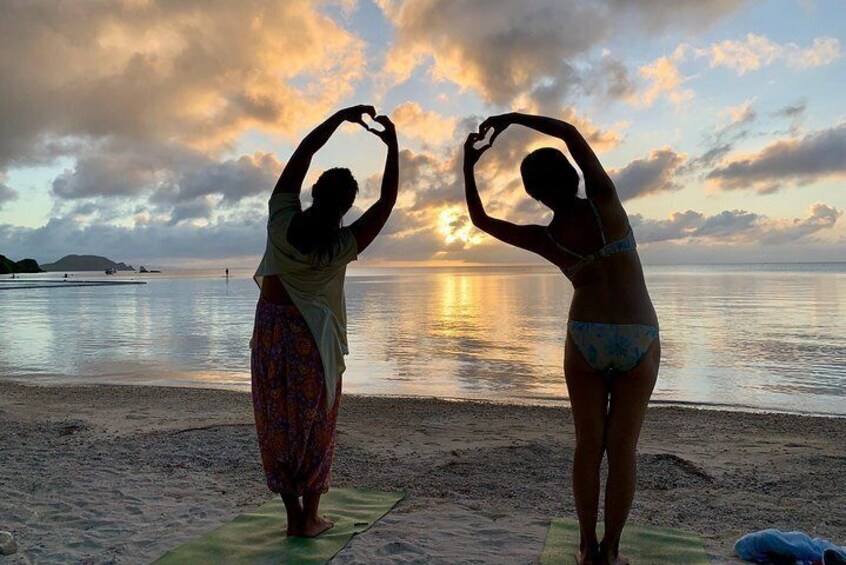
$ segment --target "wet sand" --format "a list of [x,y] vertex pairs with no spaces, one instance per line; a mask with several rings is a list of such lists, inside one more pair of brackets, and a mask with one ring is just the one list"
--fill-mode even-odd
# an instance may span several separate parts
[[[195,389],[118,386],[35,387],[0,382],[0,530],[12,531],[20,548],[14,556],[0,558],[0,563],[143,563],[269,499],[259,462],[248,393]],[[332,563],[531,563],[539,558],[550,517],[574,515],[569,477],[573,451],[572,427],[567,409],[434,400],[346,396],[342,402],[333,484],[407,490],[409,496],[376,526],[350,543]],[[639,490],[631,516],[633,522],[682,528],[700,533],[713,563],[734,563],[732,543],[745,532],[771,527],[800,531],[846,544],[846,419],[662,407],[650,409],[641,440]]]

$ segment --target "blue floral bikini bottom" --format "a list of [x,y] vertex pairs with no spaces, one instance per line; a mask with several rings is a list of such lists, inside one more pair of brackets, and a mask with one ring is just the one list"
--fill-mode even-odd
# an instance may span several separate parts
[[573,321],[568,321],[568,331],[571,339],[587,363],[595,370],[625,372],[637,366],[658,334],[658,326],[634,324],[613,324]]

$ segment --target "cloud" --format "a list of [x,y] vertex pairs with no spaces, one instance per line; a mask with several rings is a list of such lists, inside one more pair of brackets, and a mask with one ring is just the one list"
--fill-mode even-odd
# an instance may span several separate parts
[[780,189],[787,183],[806,184],[827,178],[846,176],[846,123],[830,128],[818,131],[799,139],[779,141],[766,147],[758,153],[745,157],[739,157],[727,164],[712,170],[707,175],[707,179],[722,189],[733,190],[754,189],[761,193],[770,193]]
[[[803,49],[792,43],[781,45],[774,43],[764,36],[750,33],[744,41],[726,40],[703,47],[694,47],[686,43],[679,44],[671,54],[660,57],[638,69],[638,75],[644,85],[631,86],[620,97],[638,106],[649,107],[663,97],[677,107],[691,100],[695,95],[694,91],[683,86],[691,77],[683,75],[679,67],[681,63],[689,60],[691,52],[696,58],[707,58],[711,68],[725,67],[735,71],[739,75],[768,66],[780,60],[791,68],[800,69],[828,65],[840,59],[840,41],[830,37],[816,38],[811,47]],[[623,78],[622,70],[617,70],[618,75]]]
[[816,233],[821,230],[833,227],[842,215],[842,211],[822,203],[816,203],[811,207],[809,217],[802,219],[795,219],[791,221],[776,221],[769,231],[763,234],[762,242],[766,244],[781,244],[802,239]]
[[[728,210],[709,216],[693,210],[674,212],[665,220],[646,219],[637,214],[630,215],[630,220],[638,241],[648,250],[663,242],[680,242],[692,249],[734,249],[739,252],[752,247],[764,249],[792,245],[808,248],[809,244],[821,245],[813,236],[819,232],[834,227],[842,211],[822,203],[812,205],[806,217],[792,220],[776,218],[741,210]],[[448,259],[487,263],[531,262],[539,259],[532,254],[506,245],[469,228],[463,215],[446,213],[447,225],[441,224],[437,231],[429,227],[417,228],[413,231],[388,237],[380,242],[372,257],[378,260],[417,260]],[[456,236],[450,244],[445,243],[444,238],[446,234]],[[474,234],[479,237],[471,244],[466,243]]]
[[0,210],[7,203],[14,200],[18,197],[18,193],[12,188],[5,184],[5,176],[0,173]]
[[69,200],[96,197],[123,197],[153,194],[153,201],[181,201],[209,194],[219,194],[232,204],[246,197],[266,192],[282,170],[282,165],[273,154],[260,152],[231,159],[216,160],[201,152],[177,145],[134,144],[125,140],[112,142],[92,145],[79,154],[74,168],[65,170],[53,180],[52,191],[59,198]]
[[668,28],[677,27],[696,31],[704,29],[748,3],[744,0],[726,0],[684,1],[668,2],[664,0],[612,0],[607,4],[621,27],[644,31],[650,34],[660,32]]
[[681,87],[689,78],[682,75],[677,65],[684,57],[684,48],[680,47],[670,56],[661,57],[648,64],[641,67],[638,72],[641,78],[647,81],[648,85],[643,92],[630,97],[631,101],[640,106],[652,106],[659,98],[664,97],[675,106],[679,106],[693,99],[694,95],[693,90]]
[[175,222],[187,219],[209,218],[213,210],[223,207],[233,207],[245,198],[268,193],[282,169],[282,165],[273,154],[260,152],[231,158],[218,159],[180,144],[164,144],[115,138],[79,148],[75,165],[57,176],[52,183],[52,191],[60,210],[66,202],[90,202],[95,199],[110,201],[113,213],[117,213],[121,205],[131,201],[143,206],[153,204],[157,213],[172,216],[171,221]]
[[[167,200],[184,201],[219,193],[225,203],[234,204],[245,198],[257,195],[268,194],[282,170],[282,165],[273,154],[260,152],[250,155],[244,155],[237,158],[218,161],[205,159],[180,169],[174,184],[168,185]],[[155,197],[162,198],[162,191]]]
[[399,134],[418,139],[433,144],[442,143],[451,139],[458,121],[456,117],[444,117],[433,111],[424,110],[417,102],[405,102],[394,109],[391,116],[397,128]]
[[358,9],[358,0],[321,0],[329,5],[335,5],[339,7],[345,16],[349,16]]
[[13,1],[4,5],[4,16],[0,21],[0,115],[5,116],[0,138],[0,168],[52,159],[67,139],[99,139],[114,135],[134,139],[156,139],[198,148],[223,148],[250,127],[289,134],[314,121],[350,93],[364,71],[364,43],[305,0],[286,1],[258,0],[247,7],[239,3],[219,2],[200,5],[194,2],[72,2],[48,9],[40,2]]
[[[126,140],[112,140],[105,143],[93,143],[87,146],[78,146],[75,166],[64,171],[52,181],[52,195],[62,199],[78,199],[98,196],[109,197],[123,197],[139,195],[155,183],[161,172],[176,165],[176,158],[167,147],[149,143],[135,144]],[[192,153],[181,147],[174,147],[180,154]]]
[[[263,251],[265,243],[265,215],[263,209],[254,208],[227,219],[217,219],[200,226],[186,221],[175,223],[148,217],[131,227],[105,224],[83,224],[68,217],[52,219],[43,227],[31,228],[0,224],[0,247],[11,256],[34,256],[41,263],[55,260],[69,253],[92,253],[135,263],[176,263],[219,260],[254,265]],[[834,226],[842,215],[842,210],[818,202],[812,206],[806,217],[788,220],[773,218],[741,210],[729,210],[710,216],[691,210],[676,212],[664,220],[648,219],[634,213],[630,219],[638,241],[647,253],[656,245],[665,242],[685,243],[690,246],[717,246],[741,250],[750,246],[770,247],[817,244],[815,235]],[[471,228],[462,214],[443,214],[443,222],[436,225],[426,222],[420,223],[415,210],[399,210],[394,213],[399,229],[387,229],[367,251],[361,260],[376,261],[416,261],[442,259],[497,263],[539,261],[534,256],[496,241]],[[465,238],[477,238],[470,245]]]
[[640,243],[649,243],[661,241],[675,240],[690,237],[704,221],[704,215],[698,212],[688,210],[684,212],[674,212],[665,220],[644,219],[641,214],[633,214],[629,216],[630,223]]
[[779,118],[785,118],[791,120],[789,132],[794,135],[798,134],[803,124],[806,113],[808,102],[806,98],[800,98],[797,102],[779,109],[773,115]]
[[68,218],[52,219],[40,228],[17,227],[4,224],[0,226],[0,240],[4,249],[8,249],[12,256],[34,256],[41,263],[54,261],[69,253],[88,253],[106,256],[118,260],[147,263],[168,260],[226,259],[260,255],[264,251],[265,239],[265,216],[259,214],[251,221],[221,222],[203,227],[199,227],[186,223],[173,226],[156,223],[131,227],[104,224],[82,225]]
[[794,104],[788,105],[775,112],[776,116],[793,119],[801,117],[805,112],[807,108],[807,99],[801,98]]
[[567,58],[582,53],[597,41],[607,36],[610,30],[600,8],[583,2],[550,0],[543,0],[529,4],[519,4],[506,0],[412,0],[388,7],[387,14],[396,28],[396,42],[387,56],[387,69],[397,82],[405,80],[414,70],[428,59],[432,62],[431,72],[436,79],[449,80],[465,88],[472,88],[494,103],[504,104],[534,86],[541,77],[555,77],[561,73]]
[[624,129],[630,125],[626,122],[617,123],[608,128],[601,128],[594,123],[588,118],[582,115],[577,114],[573,107],[567,107],[556,113],[555,117],[563,121],[570,123],[575,126],[595,151],[605,151],[610,150],[618,146],[623,141],[623,135],[620,130]]
[[757,117],[757,113],[752,106],[754,99],[749,99],[737,106],[729,107],[719,113],[722,116],[728,118],[729,122],[724,128],[729,128],[734,127],[754,121]]
[[691,210],[673,213],[665,220],[644,219],[640,214],[630,215],[630,222],[639,242],[644,244],[660,242],[685,240],[714,245],[744,246],[757,245],[771,246],[802,242],[808,243],[814,240],[810,237],[823,230],[833,228],[843,212],[834,207],[821,203],[816,203],[808,210],[806,218],[787,219],[771,218],[764,215],[742,210],[726,210],[710,216]]
[[[768,66],[780,60],[792,68],[799,69],[829,65],[840,58],[840,45],[838,39],[827,37],[816,38],[811,47],[803,49],[792,43],[781,45],[772,42],[764,36],[750,33],[745,41],[725,40],[706,47],[697,48],[685,43],[680,44],[670,55],[660,57],[638,69],[638,76],[644,84],[632,86],[621,68],[616,71],[624,86],[619,97],[637,106],[649,107],[663,97],[677,108],[695,97],[694,91],[683,86],[691,77],[683,75],[679,67],[681,63],[688,60],[691,53],[697,58],[707,58],[711,68],[724,67],[732,69],[739,75]],[[732,116],[736,120],[744,118],[749,122],[756,117],[747,100],[746,106],[734,109],[747,114]]]
[[718,115],[726,121],[717,126],[712,134],[707,132],[704,136],[707,147],[702,154],[692,159],[678,171],[683,174],[702,171],[711,168],[730,154],[738,141],[748,138],[752,133],[750,126],[758,120],[758,112],[751,106],[756,99],[752,98],[739,105],[730,107],[718,112]]
[[627,66],[622,61],[606,56],[601,61],[593,73],[586,78],[589,83],[587,90],[591,92],[597,92],[606,98],[613,100],[623,100],[630,99],[636,94],[636,86]]
[[214,208],[215,200],[207,195],[198,197],[189,201],[176,203],[172,208],[170,214],[169,226],[175,225],[186,220],[206,220],[210,219]]
[[756,222],[762,217],[757,214],[741,210],[727,210],[706,218],[692,235],[695,237],[710,236],[709,237],[725,239],[729,238],[733,239],[741,233],[748,232],[756,228]]
[[810,47],[802,48],[793,43],[779,44],[773,42],[763,35],[749,33],[744,41],[726,40],[695,50],[696,56],[708,58],[711,67],[725,67],[741,75],[770,65],[778,61],[782,61],[791,68],[800,69],[823,66],[837,61],[841,56],[839,39],[828,37],[817,37]]
[[[396,39],[387,56],[387,71],[395,84],[408,79],[417,68],[427,64],[434,79],[451,81],[463,88],[475,91],[490,103],[505,106],[520,96],[530,95],[548,105],[566,100],[568,94],[591,83],[575,66],[576,61],[586,62],[593,48],[617,32],[637,34],[657,32],[671,26],[689,30],[703,29],[744,4],[744,0],[715,0],[668,3],[651,0],[605,0],[594,2],[575,0],[539,0],[528,3],[509,0],[409,0],[398,2],[385,0],[378,2],[396,29]],[[611,90],[621,94],[628,90],[619,65],[611,65],[608,69],[617,79]]]
[[718,138],[716,142],[711,145],[704,153],[688,162],[688,164],[680,171],[685,173],[709,167],[720,161],[731,152],[734,146],[732,142],[725,142]]
[[614,181],[620,199],[624,201],[661,192],[674,191],[682,188],[675,181],[678,172],[686,160],[686,155],[677,153],[669,147],[664,149],[653,150],[648,157],[635,160],[621,168],[609,170],[609,174]]

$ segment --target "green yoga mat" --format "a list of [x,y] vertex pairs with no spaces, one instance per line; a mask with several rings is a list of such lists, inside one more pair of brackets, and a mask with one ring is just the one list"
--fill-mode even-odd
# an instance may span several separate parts
[[284,507],[280,498],[273,499],[255,510],[242,514],[211,532],[187,543],[167,553],[154,563],[163,565],[190,564],[291,564],[301,565],[324,564],[342,549],[355,534],[366,530],[387,513],[404,497],[404,493],[390,492],[362,489],[333,489],[321,498],[320,513],[335,522],[335,527],[315,538],[310,539],[285,537],[286,517]]
[[[634,565],[708,565],[709,561],[701,540],[696,534],[677,529],[632,525],[626,525],[621,540],[621,553],[629,557]],[[574,563],[574,555],[578,552],[579,540],[579,529],[578,522],[574,520],[556,518],[551,522],[540,561],[540,565],[568,565]]]

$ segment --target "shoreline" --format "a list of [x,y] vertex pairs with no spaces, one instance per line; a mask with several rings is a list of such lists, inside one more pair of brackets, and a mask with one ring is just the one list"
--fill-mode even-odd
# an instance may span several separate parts
[[[1,381],[0,396],[0,528],[12,531],[18,541],[19,555],[4,558],[4,563],[89,561],[123,563],[146,562],[269,499],[258,458],[249,393],[214,389],[128,385],[33,385]],[[550,518],[575,515],[568,478],[574,442],[568,408],[495,404],[484,402],[344,395],[341,406],[333,484],[407,491],[407,499],[370,530],[354,539],[331,563],[398,563],[416,559],[434,563],[532,563],[540,554]],[[713,563],[740,563],[732,555],[732,542],[747,532],[771,527],[801,531],[837,542],[846,530],[846,419],[780,414],[758,414],[660,406],[649,409],[639,449],[640,486],[629,521],[698,532]]]
[[[797,416],[817,418],[846,419],[846,413],[831,413],[797,410],[790,411],[773,408],[761,408],[743,404],[730,404],[714,402],[701,402],[677,400],[650,399],[649,408],[677,408],[706,411],[748,414]],[[426,400],[461,403],[474,403],[521,407],[569,408],[569,398],[556,399],[535,397],[521,401],[517,399],[477,398],[425,395],[414,395],[344,392],[345,397],[404,400]],[[25,381],[21,378],[0,377],[0,384],[9,383],[27,387],[44,387],[48,388],[69,387],[139,387],[169,389],[205,390],[231,392],[242,394],[250,394],[249,383],[241,387],[223,385],[219,386],[198,386],[194,383],[182,384],[156,384],[142,383],[136,384],[111,381],[93,382],[54,382],[42,383]]]

